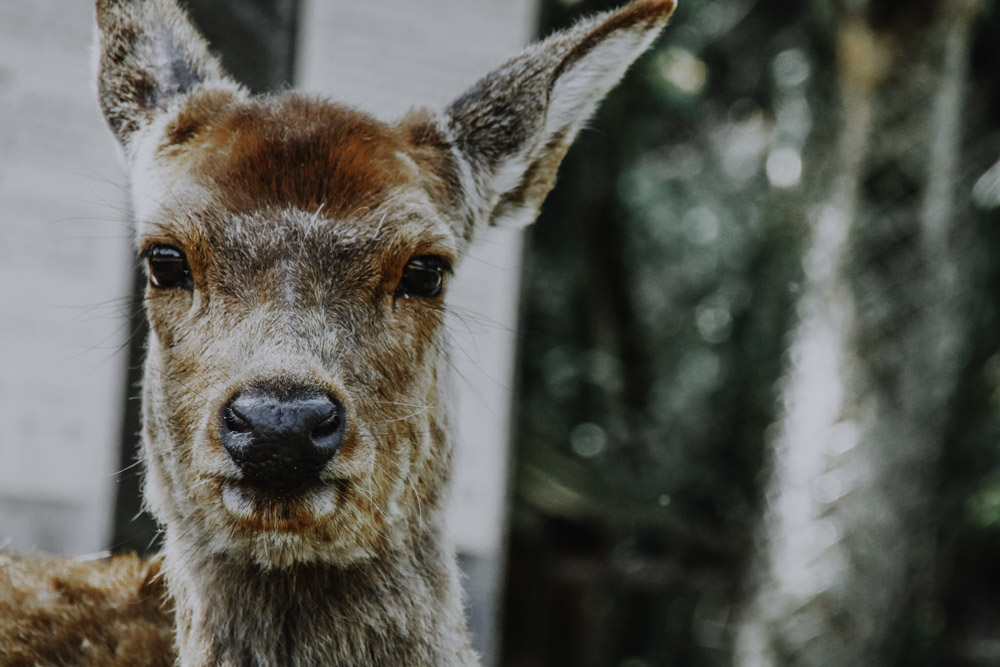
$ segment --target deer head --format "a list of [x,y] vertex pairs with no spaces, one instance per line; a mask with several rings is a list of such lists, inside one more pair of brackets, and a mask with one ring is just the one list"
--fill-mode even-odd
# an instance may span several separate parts
[[136,249],[148,271],[145,305],[151,327],[143,388],[147,503],[166,529],[168,558],[194,548],[255,561],[267,569],[311,561],[343,566],[380,557],[437,534],[451,469],[447,337],[442,325],[449,285],[470,242],[484,225],[529,224],[554,183],[559,162],[598,103],[654,38],[673,10],[673,0],[638,0],[534,45],[481,79],[447,108],[417,110],[392,125],[332,102],[291,92],[255,97],[229,78],[174,0],[98,0],[98,86],[102,111],[120,146],[131,180]]

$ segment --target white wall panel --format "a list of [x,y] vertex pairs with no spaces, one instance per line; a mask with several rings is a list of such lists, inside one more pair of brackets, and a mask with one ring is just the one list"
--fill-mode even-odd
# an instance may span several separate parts
[[93,3],[49,1],[0,3],[0,544],[25,551],[36,548],[64,552],[91,552],[107,547],[119,442],[125,357],[118,350],[125,343],[130,254],[121,172],[111,136],[98,112],[89,60],[93,20]]

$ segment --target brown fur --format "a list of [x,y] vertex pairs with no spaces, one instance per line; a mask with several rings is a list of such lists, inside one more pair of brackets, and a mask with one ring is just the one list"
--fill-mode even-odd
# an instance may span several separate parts
[[392,188],[406,185],[406,173],[395,154],[409,148],[400,133],[358,112],[290,94],[265,105],[235,105],[206,123],[202,131],[183,145],[193,176],[210,180],[236,211],[251,211],[267,205],[295,207],[313,212],[322,204],[326,216],[346,215],[359,208],[376,205]]
[[0,663],[8,667],[38,665],[47,667],[77,664],[138,667],[168,666],[173,662],[173,633],[170,626],[171,617],[165,587],[159,573],[159,561],[142,561],[134,556],[88,561],[48,557],[21,558],[0,553]]
[[[432,254],[455,266],[482,225],[533,220],[572,139],[598,102],[663,26],[674,5],[668,0],[638,0],[619,12],[600,16],[529,49],[482,80],[444,112],[417,110],[392,126],[327,101],[294,94],[254,98],[226,77],[172,0],[98,0],[100,104],[130,168],[139,250],[167,244],[185,253],[194,288],[147,288],[145,306],[151,327],[142,396],[146,503],[164,528],[163,572],[172,602],[179,662],[184,665],[475,665],[465,626],[454,553],[443,533],[453,454],[444,296],[412,296],[398,290],[410,260]],[[267,494],[245,482],[221,442],[222,409],[234,395],[264,385],[309,388],[341,400],[347,419],[343,445],[312,487],[281,495]],[[111,583],[107,600],[120,609],[136,596],[114,599],[114,589],[147,591],[148,576]],[[103,598],[76,597],[61,617],[71,627]]]

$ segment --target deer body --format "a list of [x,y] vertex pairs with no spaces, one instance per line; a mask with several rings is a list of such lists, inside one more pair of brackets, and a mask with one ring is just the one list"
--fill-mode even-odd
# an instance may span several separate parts
[[477,665],[466,631],[454,552],[444,536],[443,515],[452,465],[447,335],[442,326],[447,285],[476,231],[486,225],[531,223],[553,183],[559,162],[598,102],[662,28],[673,8],[672,0],[639,0],[537,44],[488,75],[445,110],[416,110],[392,125],[324,100],[291,93],[255,98],[229,79],[174,0],[98,0],[98,87],[102,109],[130,172],[137,247],[151,279],[144,298],[150,326],[142,399],[146,502],[164,530],[163,573],[172,606],[178,659],[181,665]]

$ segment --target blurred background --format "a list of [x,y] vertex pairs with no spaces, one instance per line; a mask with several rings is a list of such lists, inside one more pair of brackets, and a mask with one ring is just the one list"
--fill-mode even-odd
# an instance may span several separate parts
[[[603,667],[822,665],[1000,665],[1000,175],[1000,4],[994,0],[814,0],[686,0],[659,41],[604,104],[571,150],[539,220],[525,235],[499,231],[479,243],[455,284],[454,328],[464,376],[462,468],[453,525],[467,573],[475,640],[491,665]],[[0,546],[70,552],[152,548],[156,530],[139,511],[134,461],[135,385],[142,348],[121,172],[91,96],[86,52],[91,36],[89,3],[36,2],[0,4],[0,414]],[[592,0],[247,0],[190,0],[187,4],[233,74],[258,91],[295,85],[332,94],[391,118],[413,103],[442,103],[528,40],[620,3]]]

